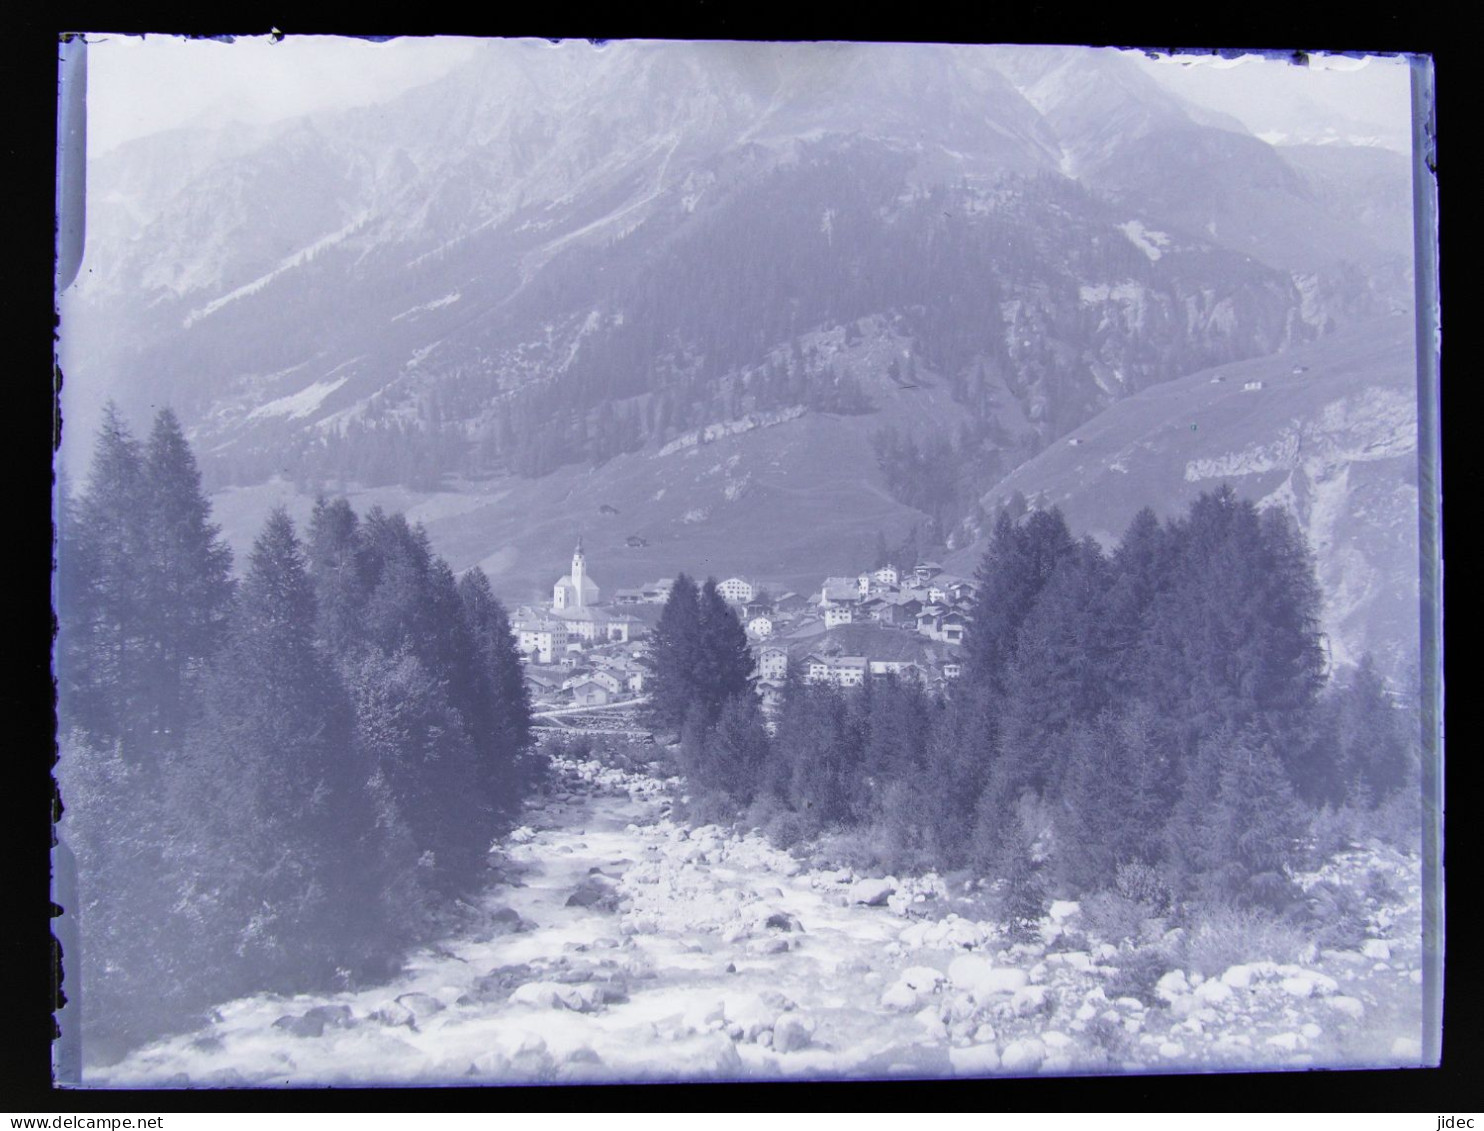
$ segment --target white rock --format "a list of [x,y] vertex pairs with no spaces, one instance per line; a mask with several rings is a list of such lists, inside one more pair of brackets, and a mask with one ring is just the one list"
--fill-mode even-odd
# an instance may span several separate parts
[[701,1032],[723,1027],[726,1015],[724,1002],[720,1000],[698,1003],[685,1012],[683,1020],[686,1026]]
[[1297,1051],[1304,1045],[1303,1038],[1297,1033],[1288,1032],[1268,1037],[1266,1043],[1269,1045],[1291,1053]]
[[887,990],[881,997],[881,1004],[887,1008],[906,1012],[916,1010],[920,1004],[918,992],[904,982],[899,981]]
[[853,902],[870,906],[884,906],[895,890],[894,885],[884,879],[867,878],[856,882],[851,889],[850,896]]
[[1026,985],[1014,991],[1011,1000],[1011,1007],[1017,1014],[1026,1015],[1037,1012],[1044,1008],[1046,1004],[1046,991],[1044,987],[1031,985]]
[[575,992],[572,987],[552,982],[535,981],[523,984],[514,990],[508,999],[511,1003],[528,1005],[540,1008],[555,1008],[565,1006],[569,997],[577,1001]]
[[996,994],[1012,994],[1028,984],[1029,979],[1025,971],[1009,967],[997,967],[983,956],[965,954],[957,957],[949,964],[948,977],[956,987],[968,991],[981,1001]]
[[1190,988],[1183,970],[1172,970],[1163,975],[1156,983],[1155,992],[1158,997],[1168,1002],[1173,1002],[1178,998],[1189,993]]
[[1000,1058],[993,1044],[978,1044],[963,1048],[950,1048],[948,1054],[952,1070],[956,1075],[973,1076],[992,1073],[998,1070],[1001,1064]]
[[1243,965],[1236,965],[1227,969],[1221,976],[1221,983],[1231,988],[1249,988],[1253,977],[1253,970],[1251,966]]
[[1354,997],[1346,996],[1333,996],[1326,999],[1327,1005],[1348,1017],[1355,1020],[1361,1020],[1364,1016],[1365,1008],[1362,1002]]
[[1073,1044],[1073,1039],[1066,1034],[1055,1030],[1049,1030],[1041,1034],[1041,1039],[1048,1048],[1058,1050],[1066,1048]]
[[1001,1064],[1005,1071],[1013,1073],[1026,1073],[1038,1070],[1046,1058],[1046,1049],[1042,1041],[1034,1037],[1026,1037],[1014,1041],[1007,1045],[1001,1056]]
[[1118,958],[1118,949],[1110,944],[1103,943],[1097,946],[1092,953],[1092,958],[1099,963],[1106,963],[1114,961]]
[[1317,1023],[1309,1022],[1301,1026],[1300,1032],[1306,1040],[1317,1040],[1322,1034],[1323,1030]]
[[993,1026],[987,1022],[978,1025],[974,1030],[972,1034],[972,1039],[977,1043],[981,1044],[995,1042],[997,1034]]
[[790,948],[789,940],[777,936],[768,938],[755,940],[749,943],[747,948],[750,953],[761,955],[771,955],[787,952]]
[[1028,975],[1029,981],[1033,984],[1038,984],[1042,983],[1046,980],[1048,973],[1048,968],[1046,963],[1042,962],[1038,962],[1028,970]]
[[1062,924],[1076,915],[1080,913],[1080,903],[1076,901],[1070,901],[1058,900],[1051,903],[1047,913],[1049,918],[1055,923]]
[[1231,1001],[1234,995],[1230,985],[1213,979],[1202,983],[1195,991],[1195,996],[1199,1001],[1212,1006],[1225,1004]]
[[1175,1058],[1184,1055],[1184,1048],[1178,1043],[1171,1041],[1166,1041],[1161,1043],[1158,1050],[1161,1056],[1168,1058]]
[[1411,971],[1409,977],[1412,983],[1416,985],[1422,985],[1424,978],[1423,972],[1420,968]]
[[1306,976],[1294,976],[1283,979],[1280,985],[1283,991],[1296,998],[1307,998],[1313,995],[1315,985],[1312,979]]
[[921,992],[930,993],[936,990],[944,984],[945,980],[944,974],[935,968],[920,965],[906,968],[899,976],[899,981]]
[[393,1027],[402,1026],[412,1026],[415,1022],[415,1013],[405,1005],[396,1001],[390,1001],[383,1004],[375,1011],[374,1016],[384,1025]]
[[772,1047],[779,1052],[791,1052],[810,1046],[815,1028],[815,1024],[812,1019],[795,1013],[787,1013],[777,1019],[773,1027],[773,1036]]
[[1075,1016],[1077,1020],[1085,1022],[1090,1021],[1096,1017],[1098,1013],[1097,1007],[1090,1003],[1085,1003],[1076,1011]]

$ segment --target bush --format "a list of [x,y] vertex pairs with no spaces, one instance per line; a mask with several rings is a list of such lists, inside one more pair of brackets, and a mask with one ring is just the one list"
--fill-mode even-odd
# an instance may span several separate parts
[[768,839],[778,847],[786,850],[793,848],[806,841],[816,834],[818,830],[814,820],[805,814],[783,808],[772,816],[762,830]]
[[1317,946],[1335,949],[1358,949],[1364,942],[1367,936],[1366,908],[1362,897],[1350,887],[1326,881],[1317,884],[1309,890],[1307,898],[1295,917]]
[[1115,944],[1138,938],[1146,920],[1154,916],[1154,910],[1150,905],[1129,898],[1117,892],[1100,891],[1082,901],[1082,914],[1087,930],[1103,941]]
[[1129,862],[1118,865],[1116,876],[1116,886],[1118,894],[1127,900],[1147,906],[1149,916],[1156,916],[1168,913],[1174,902],[1174,892],[1167,876],[1158,868],[1143,863]]
[[1231,966],[1258,961],[1295,962],[1308,945],[1308,938],[1297,926],[1259,908],[1215,904],[1193,913],[1184,942],[1183,962],[1189,969],[1208,977],[1218,976]]
[[1372,835],[1382,843],[1409,854],[1420,853],[1422,837],[1422,801],[1420,792],[1404,789],[1390,795],[1369,815]]
[[1119,957],[1117,972],[1106,981],[1104,989],[1108,998],[1133,997],[1151,1007],[1160,1004],[1154,990],[1160,978],[1180,964],[1177,955],[1168,948],[1160,946],[1139,948]]

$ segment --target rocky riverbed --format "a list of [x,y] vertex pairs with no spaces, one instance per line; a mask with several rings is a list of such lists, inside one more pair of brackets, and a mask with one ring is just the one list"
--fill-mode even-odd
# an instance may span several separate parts
[[1036,943],[1010,945],[998,924],[960,914],[942,877],[876,877],[812,868],[754,835],[682,827],[669,816],[677,783],[584,761],[558,761],[553,785],[496,853],[504,879],[483,895],[470,928],[414,954],[391,985],[311,996],[260,995],[220,1005],[207,1028],[139,1049],[118,1063],[86,1072],[85,1083],[105,1087],[426,1084],[925,1077],[1417,1065],[1422,1059],[1421,895],[1417,860],[1378,847],[1337,857],[1300,883],[1368,886],[1364,942],[1340,950],[1311,945],[1284,962],[1259,957],[1210,971],[1150,968],[1148,951],[1098,940],[1075,902],[1052,903]]

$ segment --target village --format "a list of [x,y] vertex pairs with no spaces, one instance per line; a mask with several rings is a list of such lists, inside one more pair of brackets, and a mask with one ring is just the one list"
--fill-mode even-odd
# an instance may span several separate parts
[[[960,675],[962,643],[975,590],[974,581],[946,573],[936,562],[924,561],[907,566],[886,565],[851,576],[825,577],[817,593],[776,592],[762,581],[731,575],[716,585],[744,627],[756,663],[755,682],[765,712],[776,711],[791,664],[805,682],[859,687],[870,678],[912,679],[934,690]],[[514,610],[512,624],[535,711],[548,716],[643,703],[646,692],[648,643],[674,582],[664,578],[638,588],[619,588],[607,596],[593,578],[579,537],[569,572],[554,584],[549,606],[521,605]]]

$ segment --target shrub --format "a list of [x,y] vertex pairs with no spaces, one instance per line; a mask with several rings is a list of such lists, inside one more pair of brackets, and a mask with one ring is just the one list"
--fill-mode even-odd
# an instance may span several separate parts
[[1358,949],[1367,937],[1366,907],[1362,898],[1352,887],[1327,881],[1313,885],[1295,917],[1317,946],[1338,949]]
[[1171,949],[1163,946],[1139,948],[1119,957],[1117,972],[1106,981],[1104,989],[1108,998],[1133,997],[1150,1007],[1160,1004],[1154,990],[1160,978],[1166,973],[1180,965],[1178,957]]
[[1144,863],[1129,862],[1118,865],[1116,875],[1116,887],[1118,894],[1127,900],[1146,905],[1150,916],[1163,915],[1169,911],[1173,903],[1174,893],[1168,879],[1160,869]]
[[1100,891],[1082,901],[1082,916],[1087,929],[1103,941],[1115,944],[1138,937],[1145,921],[1155,915],[1152,906],[1111,891]]
[[1231,966],[1263,960],[1284,963],[1296,961],[1309,942],[1301,929],[1260,908],[1214,904],[1192,914],[1184,942],[1184,963],[1192,970],[1208,977],[1217,976]]

